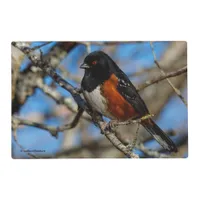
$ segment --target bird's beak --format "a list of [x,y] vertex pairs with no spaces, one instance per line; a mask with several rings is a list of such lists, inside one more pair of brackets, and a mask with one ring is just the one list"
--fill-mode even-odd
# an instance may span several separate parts
[[84,63],[82,64],[81,64],[80,68],[83,69],[89,69],[91,67]]

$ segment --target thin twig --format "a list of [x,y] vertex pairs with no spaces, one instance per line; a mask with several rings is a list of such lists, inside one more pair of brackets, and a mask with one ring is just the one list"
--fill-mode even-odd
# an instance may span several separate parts
[[83,112],[83,111],[84,110],[80,109],[71,123],[63,125],[59,127],[55,127],[46,125],[41,123],[34,122],[24,119],[22,119],[16,116],[13,116],[13,121],[17,121],[18,123],[18,125],[24,125],[31,126],[45,130],[47,130],[52,136],[57,138],[58,136],[58,132],[63,132],[63,131],[71,129],[75,127],[79,121],[80,118]]
[[134,120],[121,121],[113,120],[109,122],[107,128],[109,128],[113,129],[119,126],[124,125],[134,124],[141,123],[141,122],[154,116],[153,114],[149,114],[147,115],[146,115],[138,119]]
[[38,158],[37,156],[31,153],[26,149],[18,142],[17,135],[17,129],[20,124],[18,120],[14,120],[12,117],[12,133],[14,140],[17,145],[21,150],[21,151],[25,153],[31,158]]
[[[168,78],[166,78],[166,79],[171,87],[172,87],[175,92],[185,105],[187,106],[187,103],[183,96],[181,94],[180,90],[176,88]],[[160,70],[163,75],[165,76],[166,75],[164,71],[160,66],[156,58],[156,53],[155,55],[154,47],[152,42],[150,42],[150,44],[152,51],[154,59],[154,61],[157,66]]]
[[128,144],[127,148],[130,148],[128,149],[133,150],[135,148],[137,141],[139,130],[140,125],[138,122],[136,132],[132,142],[129,144]]
[[158,77],[154,78],[151,80],[147,81],[144,83],[138,86],[137,89],[138,91],[142,90],[147,87],[151,85],[159,82],[163,80],[168,79],[168,78],[177,76],[187,72],[187,66],[186,66],[182,68],[172,72],[167,73],[166,72],[164,76],[163,74]]

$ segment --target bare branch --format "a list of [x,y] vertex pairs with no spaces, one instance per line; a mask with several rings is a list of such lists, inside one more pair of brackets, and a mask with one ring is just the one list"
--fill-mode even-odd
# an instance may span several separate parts
[[83,111],[84,110],[80,109],[71,123],[63,125],[64,126],[56,127],[50,126],[43,124],[35,122],[30,121],[25,119],[20,119],[19,117],[15,116],[13,116],[13,122],[16,123],[16,121],[18,125],[26,125],[31,126],[45,130],[47,130],[52,136],[57,138],[58,134],[58,132],[60,132],[70,129],[74,128],[77,124],[78,123],[81,116],[83,112]]
[[[38,67],[44,71],[46,73],[57,83],[71,94],[81,111],[81,112],[86,111],[92,118],[93,123],[98,126],[101,130],[101,131],[114,146],[119,150],[124,153],[127,157],[132,158],[138,158],[138,155],[134,154],[128,147],[123,144],[115,134],[114,128],[121,125],[126,125],[136,123],[141,123],[141,121],[146,119],[152,117],[152,115],[143,116],[142,118],[135,120],[129,120],[124,122],[112,121],[108,123],[104,122],[102,118],[99,114],[93,112],[87,105],[87,104],[82,98],[80,94],[78,89],[72,86],[69,82],[65,80],[55,72],[52,66],[47,62],[43,60],[42,54],[42,52],[40,57],[33,53],[29,47],[22,47],[17,44],[15,42],[11,44],[16,47],[20,50],[25,54],[26,54],[33,64],[34,66]],[[33,125],[40,128],[50,131],[50,133],[54,136],[56,136],[58,131],[69,129],[73,127],[73,122],[67,125],[60,127],[54,128],[56,127],[50,127],[43,124],[35,123],[28,121],[27,122],[26,120],[22,122],[28,125]],[[48,93],[50,97],[50,93],[47,91],[44,92]],[[56,95],[51,95],[52,96],[56,97],[54,96]],[[81,116],[77,117],[79,119],[80,117]],[[74,124],[76,124],[75,121]]]
[[79,93],[78,93],[76,88],[72,86],[69,82],[66,81],[60,76],[55,72],[49,63],[43,60],[43,58],[42,53],[39,59],[37,55],[36,55],[31,52],[30,48],[26,47],[22,47],[17,44],[19,43],[13,42],[12,45],[16,47],[20,50],[25,54],[26,54],[33,64],[41,69],[46,73],[56,82],[63,88],[69,92],[73,97],[79,106],[81,108],[90,112],[86,105],[84,100],[81,97]]
[[[139,119],[135,120],[129,120],[122,122],[116,121],[118,120],[113,120],[108,123],[103,122],[99,124],[101,130],[104,134],[115,147],[120,150],[126,155],[131,158],[140,158],[136,154],[132,152],[133,146],[131,145],[132,148],[130,148],[130,145],[124,146],[122,143],[116,136],[113,129],[121,125],[125,125],[137,123],[141,123],[142,121],[152,117],[154,115],[149,115],[151,114],[144,116]],[[136,135],[138,131],[139,130],[137,130]]]
[[107,123],[103,122],[98,122],[98,124],[100,128],[103,133],[112,144],[119,150],[124,153],[127,157],[132,158],[139,158],[138,155],[137,155],[131,151],[130,150],[128,147],[123,144],[122,143],[116,136],[114,132],[111,132],[106,129]]
[[39,158],[37,156],[31,153],[26,149],[18,142],[17,135],[17,129],[20,124],[19,125],[19,121],[12,118],[12,134],[15,141],[18,147],[24,152],[31,158]]
[[[180,90],[176,88],[168,78],[166,78],[166,79],[171,87],[173,88],[175,92],[186,106],[187,106],[187,103],[183,96],[181,94]],[[163,75],[165,76],[166,75],[164,71],[160,66],[156,58],[156,55],[154,49],[153,44],[151,41],[150,44],[152,51],[154,59],[154,61],[157,66],[160,70]]]
[[166,73],[164,74],[166,75],[160,75],[160,77],[157,77],[151,80],[147,81],[144,83],[138,86],[137,89],[138,91],[142,90],[147,87],[151,85],[159,82],[163,80],[168,79],[168,78],[177,76],[187,72],[187,66],[186,66],[182,68],[172,72]]
[[130,119],[132,120],[122,121],[112,120],[106,125],[108,125],[107,128],[112,129],[113,129],[119,126],[124,125],[134,124],[141,123],[141,122],[154,116],[153,114],[150,114],[146,115],[138,119],[134,120]]
[[128,147],[131,151],[132,150],[135,148],[137,141],[139,130],[140,125],[138,122],[136,132],[134,137],[132,143],[128,144],[127,148]]
[[[101,116],[97,115],[96,113],[94,114],[87,106],[85,102],[81,97],[77,89],[73,87],[70,83],[66,81],[54,71],[49,63],[44,61],[42,56],[42,52],[40,58],[31,52],[30,48],[18,45],[18,43],[14,42],[11,44],[16,47],[20,50],[25,54],[26,54],[33,64],[41,69],[45,72],[56,82],[62,87],[67,90],[71,94],[78,105],[80,109],[85,110],[89,115],[93,117],[94,123],[98,125],[103,133],[115,147],[121,151],[127,156],[131,158],[134,158],[139,157],[130,151],[128,150],[127,150],[126,146],[121,143],[114,133],[109,132],[108,130],[104,130],[105,124],[102,120]],[[56,135],[53,128],[52,132],[56,137]],[[46,129],[47,127],[46,126],[42,126],[42,128]],[[42,124],[36,124],[34,125],[37,126]]]
[[[59,104],[62,104],[66,106],[71,112],[76,113],[77,113],[77,106],[73,101],[72,99],[67,97],[63,97],[57,90],[52,88],[49,86],[45,84],[44,83],[43,81],[38,79],[36,83],[36,86],[42,90],[42,92],[43,92],[53,99],[54,100]],[[82,118],[90,122],[91,122],[91,118],[87,115],[85,113],[80,117]]]

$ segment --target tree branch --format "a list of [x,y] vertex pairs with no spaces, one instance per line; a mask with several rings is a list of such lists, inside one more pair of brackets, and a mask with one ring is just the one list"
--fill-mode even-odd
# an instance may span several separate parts
[[[49,86],[45,84],[44,83],[41,79],[38,79],[36,83],[36,85],[39,89],[43,90],[41,91],[43,92],[50,97],[59,104],[62,104],[66,106],[71,112],[76,113],[77,113],[77,107],[71,98],[65,97],[62,96],[57,90],[52,88]],[[82,118],[84,119],[91,122],[91,118],[87,115],[84,115],[83,113]]]
[[12,116],[14,117],[12,119],[13,123],[17,123],[19,125],[24,125],[31,126],[45,130],[49,131],[49,132],[52,136],[57,138],[58,134],[58,132],[60,132],[70,129],[74,128],[77,124],[78,123],[81,116],[83,112],[82,108],[81,110],[80,108],[79,110],[72,122],[68,124],[62,125],[64,126],[56,127],[50,126],[40,123],[34,122],[24,119],[22,119],[16,116]]
[[[139,157],[129,150],[126,146],[121,143],[119,139],[115,136],[115,134],[107,130],[105,130],[105,124],[108,124],[103,121],[101,116],[96,113],[94,113],[90,110],[85,102],[80,95],[77,88],[73,87],[70,83],[66,81],[60,76],[55,72],[49,63],[43,60],[42,51],[39,59],[38,56],[33,53],[29,47],[20,46],[20,43],[12,42],[12,45],[19,49],[20,50],[25,54],[26,54],[33,64],[41,69],[50,76],[53,80],[70,93],[78,105],[79,108],[86,111],[91,117],[92,115],[93,122],[97,125],[98,125],[102,132],[115,147],[121,151],[128,157],[132,158],[136,158]],[[44,127],[42,128],[46,128],[48,127]],[[38,125],[37,123],[36,126]]]
[[20,125],[18,120],[15,120],[13,117],[12,120],[12,134],[15,141],[18,147],[24,152],[31,158],[39,158],[37,156],[27,151],[27,149],[26,149],[18,142],[17,135],[17,129],[19,125]]
[[[180,90],[176,88],[168,78],[166,78],[166,79],[171,87],[172,87],[175,92],[185,105],[187,106],[187,103],[183,96],[181,94]],[[165,76],[166,75],[164,71],[160,66],[156,58],[156,55],[154,49],[153,44],[151,41],[150,44],[152,51],[154,59],[154,61],[156,65],[160,70],[163,75]]]
[[151,85],[159,82],[163,80],[168,79],[168,78],[177,76],[187,72],[187,66],[186,66],[182,68],[172,72],[167,73],[166,72],[164,76],[163,74],[161,75],[160,76],[160,77],[153,78],[152,80],[147,81],[144,83],[138,86],[137,89],[138,91],[142,90],[147,87]]
[[[123,122],[115,121],[111,121],[108,123],[104,122],[102,118],[99,114],[95,113],[88,107],[86,102],[81,97],[78,89],[72,86],[69,82],[65,80],[55,72],[53,67],[48,62],[43,60],[42,51],[40,57],[35,54],[31,48],[19,45],[21,44],[14,42],[11,44],[24,53],[31,61],[33,65],[40,68],[44,72],[49,75],[52,79],[71,94],[80,109],[81,115],[79,111],[72,123],[60,127],[56,127],[48,126],[43,124],[27,121],[29,120],[24,120],[14,117],[13,118],[14,120],[18,120],[18,124],[23,124],[36,127],[41,128],[50,132],[52,136],[57,136],[57,132],[72,128],[77,124],[83,112],[86,111],[92,118],[92,122],[100,128],[102,133],[106,136],[109,141],[119,150],[124,153],[127,157],[132,158],[138,158],[138,155],[134,154],[130,148],[122,143],[119,138],[115,135],[115,131],[113,129],[121,125],[126,125],[136,123],[141,123],[142,119],[143,120],[153,116],[151,115],[145,116],[139,119],[135,120],[130,120]],[[176,75],[183,73],[187,69],[182,69],[179,71],[173,72],[170,74],[161,73],[164,74],[157,79],[151,80],[151,82],[142,87],[144,88],[152,84],[162,80],[167,79]],[[39,83],[38,86],[47,94],[57,101],[64,101],[61,96],[53,94],[53,93],[48,91],[46,86]],[[155,63],[157,63],[156,58],[154,56]],[[159,67],[160,68],[159,64],[157,64]],[[88,49],[89,52],[89,46]],[[75,109],[70,109],[73,110]]]

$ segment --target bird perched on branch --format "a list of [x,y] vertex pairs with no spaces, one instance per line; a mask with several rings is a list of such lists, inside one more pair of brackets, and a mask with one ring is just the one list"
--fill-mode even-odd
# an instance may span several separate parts
[[[125,121],[131,119],[137,119],[149,114],[149,112],[144,102],[140,96],[136,89],[127,76],[107,54],[101,51],[94,51],[84,58],[84,63],[79,67],[85,69],[85,73],[81,83],[81,85],[84,97],[91,108],[93,110],[108,118],[121,121]],[[156,140],[163,148],[171,152],[177,152],[177,147],[169,137],[159,127],[151,118],[149,118],[141,122],[143,126]]]

